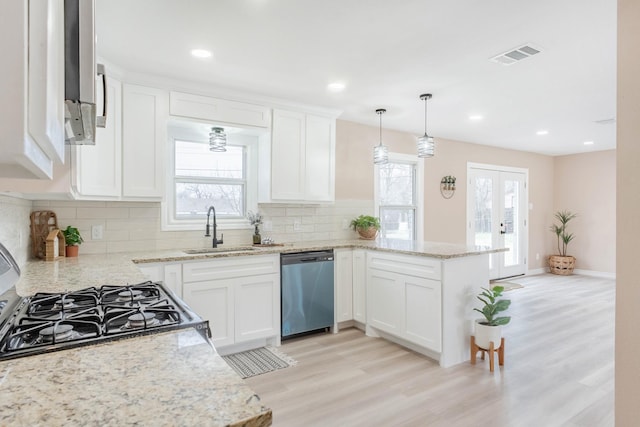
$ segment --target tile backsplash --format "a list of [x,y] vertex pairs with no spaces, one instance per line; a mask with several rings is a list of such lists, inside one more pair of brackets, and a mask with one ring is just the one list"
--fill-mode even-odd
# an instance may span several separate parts
[[0,195],[0,241],[12,254],[20,266],[24,265],[30,255],[30,221],[29,216],[32,209],[32,202],[28,200],[2,195]]
[[[78,228],[85,241],[81,247],[81,253],[103,253],[209,247],[211,239],[203,236],[204,222],[202,230],[186,231],[161,231],[160,218],[160,202],[108,202],[86,201],[24,201],[25,205],[20,213],[16,212],[15,218],[24,218],[28,240],[29,213],[32,205],[32,210],[51,210],[55,212],[61,229],[70,224]],[[348,228],[350,220],[361,214],[373,214],[373,202],[365,200],[340,200],[331,205],[263,204],[258,207],[264,218],[264,224],[259,228],[263,237],[271,237],[276,242],[291,242],[332,239],[348,239],[357,237],[356,233]],[[235,230],[220,228],[224,233],[224,246],[248,245],[252,243],[253,228]],[[98,240],[91,239],[91,227],[100,224],[103,228],[103,238]],[[5,229],[16,228],[3,222],[0,226],[0,241]],[[14,209],[10,203],[4,203],[0,199],[0,212],[4,209]],[[14,231],[11,237],[14,242],[18,237]]]

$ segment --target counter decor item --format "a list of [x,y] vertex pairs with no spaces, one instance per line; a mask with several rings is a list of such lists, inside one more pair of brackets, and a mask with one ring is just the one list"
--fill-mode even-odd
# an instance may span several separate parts
[[258,245],[256,244],[261,244],[261,237],[259,227],[260,224],[262,224],[263,218],[262,214],[259,212],[253,213],[252,211],[248,211],[247,217],[252,225],[254,226],[253,244]]
[[549,256],[549,266],[551,274],[564,275],[571,275],[575,267],[576,258],[567,254],[567,246],[573,239],[575,237],[573,233],[568,233],[566,228],[569,221],[576,217],[577,214],[567,211],[557,211],[554,216],[560,224],[554,224],[549,228],[556,234],[557,240],[558,254]]
[[53,229],[48,235],[46,239],[45,246],[45,261],[52,261],[60,257],[65,257],[65,239],[64,235],[62,231],[58,229]]
[[507,299],[500,299],[505,288],[501,286],[495,286],[490,289],[483,288],[481,293],[476,297],[484,304],[482,309],[474,308],[474,310],[484,315],[484,319],[477,319],[475,323],[475,335],[471,337],[471,363],[475,365],[476,355],[478,351],[483,351],[482,356],[484,360],[484,351],[488,352],[490,360],[490,371],[494,372],[494,352],[498,352],[499,362],[500,366],[504,364],[504,339],[502,336],[502,326],[507,324],[511,321],[509,316],[496,316],[501,312],[505,311],[509,308],[511,301]]
[[77,228],[71,226],[67,226],[67,228],[62,231],[66,242],[66,257],[77,257],[78,255],[79,245],[84,241]]
[[45,242],[51,231],[58,229],[57,218],[55,212],[51,211],[35,211],[30,213],[30,227],[32,243],[32,249],[34,257],[45,259],[46,257],[46,249]]
[[361,215],[351,221],[350,226],[359,234],[361,239],[368,240],[374,240],[376,237],[381,226],[379,218],[367,215]]
[[442,195],[446,200],[452,198],[455,193],[456,187],[456,176],[446,176],[441,179],[440,186],[440,191]]

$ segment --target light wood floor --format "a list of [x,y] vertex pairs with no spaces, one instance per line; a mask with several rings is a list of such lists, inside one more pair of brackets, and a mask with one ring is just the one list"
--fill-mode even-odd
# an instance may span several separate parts
[[511,279],[525,287],[504,293],[511,301],[511,323],[505,327],[506,344],[505,366],[490,374],[487,361],[479,360],[475,366],[465,363],[444,370],[433,361],[382,339],[369,338],[353,327],[336,334],[323,334],[286,342],[280,349],[298,361],[298,365],[245,380],[261,397],[264,404],[272,408],[275,427],[330,426],[530,426],[541,427],[564,426],[614,426],[614,318],[615,282],[611,280],[579,276],[562,277],[549,274]]

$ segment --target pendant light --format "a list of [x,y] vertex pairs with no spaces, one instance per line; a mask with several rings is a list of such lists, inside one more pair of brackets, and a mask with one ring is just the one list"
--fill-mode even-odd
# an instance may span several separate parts
[[417,145],[418,157],[422,158],[429,157],[433,157],[435,153],[435,143],[433,137],[427,134],[427,100],[432,98],[432,94],[423,94],[419,96],[421,100],[424,100],[425,104],[425,131],[424,135],[418,138]]
[[380,119],[380,140],[379,145],[374,148],[374,164],[379,165],[388,163],[388,148],[382,144],[382,115],[387,111],[384,109],[377,109],[375,112],[379,115]]
[[219,127],[213,127],[211,133],[208,135],[210,136],[209,143],[209,147],[210,151],[219,152],[226,152],[226,135],[223,128]]

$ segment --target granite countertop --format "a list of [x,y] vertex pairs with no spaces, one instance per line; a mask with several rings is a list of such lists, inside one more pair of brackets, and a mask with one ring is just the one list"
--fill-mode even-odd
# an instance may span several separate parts
[[259,398],[222,359],[208,342],[193,328],[115,341],[0,362],[0,425],[23,426],[67,425],[74,426],[267,426],[273,421],[271,410],[262,405]]
[[506,247],[494,249],[485,247],[436,242],[383,239],[369,240],[355,239],[353,240],[334,240],[287,243],[270,246],[241,246],[237,247],[229,246],[221,246],[209,253],[203,253],[189,254],[182,250],[170,250],[131,254],[131,260],[135,263],[174,262],[213,258],[282,253],[347,248],[358,249],[369,249],[395,253],[444,259],[455,258],[506,251]]

